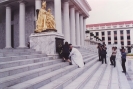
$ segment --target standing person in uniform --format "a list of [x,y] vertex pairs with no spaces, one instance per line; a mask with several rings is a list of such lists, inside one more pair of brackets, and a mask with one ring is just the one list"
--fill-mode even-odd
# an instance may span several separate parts
[[102,65],[105,59],[105,64],[107,64],[106,59],[106,53],[107,55],[106,49],[107,51],[106,45],[102,45],[102,53],[101,51],[102,57]]
[[121,54],[122,63],[122,67],[123,71],[122,72],[126,74],[126,65],[125,67],[126,59],[126,54],[125,49],[122,49]]
[[99,42],[97,48],[98,49],[99,61],[101,61],[101,44]]

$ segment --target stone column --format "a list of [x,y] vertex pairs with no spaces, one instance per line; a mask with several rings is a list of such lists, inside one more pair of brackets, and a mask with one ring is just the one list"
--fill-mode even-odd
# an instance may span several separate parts
[[102,39],[102,35],[100,30],[99,33],[99,38]]
[[83,21],[83,45],[85,45],[85,41],[86,35],[85,36],[86,32],[85,34],[86,28],[86,18],[84,18]]
[[35,0],[35,9],[41,9],[41,0]]
[[62,34],[62,20],[61,7],[61,0],[54,0],[54,11],[55,9],[54,13],[55,11],[55,16],[56,28],[58,33]]
[[72,7],[70,9],[70,30],[71,28],[70,32],[71,36],[71,41],[72,45],[76,46],[76,42],[75,35],[76,37],[75,32],[75,9],[76,8]]
[[65,41],[69,42],[70,44],[70,28],[69,15],[69,2],[64,2],[63,8],[63,12],[64,22],[64,33]]
[[124,32],[124,46],[127,46],[127,30],[123,30]]
[[83,45],[83,17],[84,16],[80,15],[80,39],[81,37],[80,43],[82,47]]
[[19,48],[25,48],[26,47],[25,40],[25,3],[24,2],[20,2],[19,9]]
[[108,38],[107,31],[105,31],[105,44],[108,45]]
[[11,9],[8,5],[6,8],[6,47],[4,48],[12,48],[11,45]]
[[117,38],[118,46],[121,47],[121,43],[120,40],[121,42],[120,35],[120,30],[117,30]]
[[80,46],[80,30],[79,17],[79,13],[80,12],[76,11],[76,42],[77,46]]
[[111,44],[114,44],[114,31],[111,31]]

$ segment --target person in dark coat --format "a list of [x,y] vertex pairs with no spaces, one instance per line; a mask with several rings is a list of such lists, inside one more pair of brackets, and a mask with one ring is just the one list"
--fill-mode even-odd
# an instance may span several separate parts
[[101,53],[102,59],[101,57],[102,61],[102,65],[104,62],[105,59],[105,64],[107,64],[106,59],[106,53],[107,55],[106,49],[107,51],[106,45],[102,45],[102,49]]
[[98,49],[99,61],[101,61],[101,44],[99,42],[97,48]]
[[122,72],[126,74],[126,68],[125,64],[126,60],[126,54],[125,49],[122,49],[121,54],[122,63],[122,67],[123,71]]
[[69,58],[70,51],[69,50],[69,46],[68,42],[65,42],[65,45],[63,45],[63,60],[66,61],[71,62]]

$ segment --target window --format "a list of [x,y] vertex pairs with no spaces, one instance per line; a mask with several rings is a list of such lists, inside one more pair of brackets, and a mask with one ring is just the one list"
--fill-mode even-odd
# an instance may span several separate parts
[[99,36],[99,34],[100,33],[96,32],[96,36]]
[[111,42],[108,42],[108,44],[111,44]]
[[114,34],[117,34],[117,31],[114,31]]
[[121,40],[124,40],[124,38],[125,37],[121,36]]
[[117,40],[117,37],[114,37],[114,40]]
[[121,42],[121,45],[124,45],[124,42]]
[[111,35],[111,33],[112,32],[108,31],[108,35]]
[[131,45],[130,41],[128,41],[127,44],[130,45]]
[[111,40],[111,37],[108,37],[108,40]]
[[127,39],[130,40],[130,36],[127,36]]
[[114,42],[114,44],[117,44],[117,42]]
[[105,39],[105,37],[102,37],[103,42]]
[[127,34],[130,34],[130,30],[127,30]]
[[120,34],[123,34],[123,30],[122,31],[121,29]]
[[102,35],[104,35],[104,32],[102,32]]

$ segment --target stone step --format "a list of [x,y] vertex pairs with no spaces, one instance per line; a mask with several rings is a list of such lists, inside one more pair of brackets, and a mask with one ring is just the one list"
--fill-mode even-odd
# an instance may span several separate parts
[[[30,89],[38,89],[38,87],[40,87],[44,85],[49,83],[49,82],[53,81],[58,78],[76,69],[77,67],[78,69],[78,66],[72,65],[73,66],[68,66],[64,68],[59,69],[55,71],[49,73],[38,77],[27,81],[25,82],[20,83],[13,86],[11,86],[7,88],[4,89],[27,89],[25,88]],[[34,87],[36,88],[33,88]]]
[[[0,86],[5,87],[6,86],[10,86],[14,84],[14,83],[17,84],[25,81],[31,79],[35,77],[40,76],[42,75],[50,72],[58,69],[61,68],[62,68],[68,65],[68,63],[64,63],[66,64],[62,63],[63,65],[60,67],[60,65],[61,63],[57,63],[59,64],[55,64],[44,68],[44,67],[29,71],[21,73],[6,77],[7,78],[0,78],[1,82],[0,81]],[[85,61],[86,63],[90,61],[91,60],[85,59]],[[95,57],[90,57],[90,59],[93,58]]]
[[95,73],[90,79],[87,83],[86,81],[85,87],[84,85],[82,89],[89,89],[87,88],[92,89],[97,89],[95,88],[94,88],[99,82],[104,73],[107,66],[104,64],[105,65],[101,65],[97,71]]
[[[65,87],[76,79],[84,73],[85,71],[90,69],[93,65],[94,64],[96,63],[96,60],[92,60],[91,62],[87,63],[86,64],[84,68],[79,68],[73,71],[68,74],[61,77],[56,80],[55,80],[50,83],[39,88],[40,89],[64,89]],[[75,88],[71,88],[69,89],[73,89]]]
[[21,52],[19,51],[24,52],[28,52],[26,51],[30,52],[34,52],[36,50],[34,49],[0,49],[0,52]]
[[51,57],[43,57],[39,58],[35,58],[23,60],[12,61],[6,62],[1,62],[0,65],[0,69],[2,69],[12,67],[25,65],[35,63],[42,62],[50,59],[54,59]]
[[[34,63],[45,61],[48,59],[52,59],[52,57],[43,57],[39,58],[35,58],[23,60],[18,60],[6,62],[1,62],[0,65],[0,69],[12,67],[25,65],[29,64]],[[93,54],[91,55],[87,55],[83,56],[84,58],[94,56]]]
[[51,72],[57,70],[61,68],[63,68],[69,65],[69,63],[66,63],[62,62],[60,63],[56,63],[58,64],[51,65],[47,67],[44,67],[29,71],[18,74],[17,74],[10,76],[9,76],[5,78],[0,78],[1,82],[0,80],[0,84],[1,88],[0,89],[3,88],[8,87],[6,86],[11,86],[16,84],[21,83],[25,81],[30,80],[30,79],[38,77]]
[[111,75],[112,77],[112,68],[115,68],[109,65],[111,64],[108,64],[106,69],[103,75],[101,80],[97,86],[99,86],[95,88],[98,89],[110,89],[111,77],[112,79]]
[[0,78],[14,75],[20,73],[32,70],[37,69],[43,67],[44,67],[57,63],[61,62],[61,60],[59,59],[55,60],[50,60],[42,62],[36,63],[25,65],[14,67],[2,69],[0,71]]
[[3,53],[5,52],[1,53],[0,52],[0,57],[6,57],[15,56],[26,55],[37,54],[41,54],[41,52],[9,52]]
[[[83,87],[90,79],[99,68],[100,68],[101,64],[102,63],[97,62],[97,63],[93,65],[95,66],[93,66],[86,71],[76,79],[74,81],[64,88],[62,89],[82,89]],[[43,89],[45,88],[41,88],[39,89]],[[88,88],[89,88],[89,87],[88,86]]]
[[12,61],[21,60],[33,58],[39,58],[47,56],[44,54],[34,54],[32,55],[24,55],[18,56],[4,57],[0,57],[0,62],[5,62]]
[[[75,77],[75,78],[79,75],[83,73],[82,72],[86,70],[93,65],[94,62],[95,64],[96,60],[92,60],[92,61],[85,65],[88,66],[83,68],[85,69],[80,68],[76,69],[77,67],[77,65],[68,66],[64,68],[62,68],[53,72],[46,74],[42,76],[40,76],[36,78],[29,80],[25,82],[23,82],[19,84],[9,87],[8,89],[19,89],[17,88],[22,89],[29,89],[27,88],[34,89],[38,89],[38,88],[47,84],[55,80],[60,78],[61,77],[66,75],[66,73],[68,77],[69,76],[71,75],[67,73],[73,73],[73,75],[73,79]],[[50,88],[42,88],[45,89],[52,89]],[[74,75],[75,74],[77,74],[77,76],[75,76]],[[77,71],[78,73],[75,72]],[[75,68],[76,70],[74,70]],[[69,80],[68,82],[70,82]]]
[[117,70],[118,69],[114,68],[112,70],[112,75],[111,82],[110,89],[120,89],[119,84],[119,82]]
[[120,61],[117,60],[116,62],[117,68],[118,77],[119,81],[119,85],[120,89],[131,89],[130,85],[129,84],[125,74],[121,72],[124,71],[122,69],[122,65],[121,67]]
[[[28,71],[39,68],[50,65],[51,64],[58,63],[62,61],[63,60],[56,60],[58,59],[54,60],[50,60],[49,61],[47,57],[46,60],[48,60],[48,61],[41,62],[30,64],[19,66],[17,66],[9,68],[1,69],[0,72],[0,78],[10,76],[15,74],[20,73],[27,71]],[[83,57],[84,59],[89,58],[94,58],[95,56],[90,57],[88,54],[87,56]],[[51,58],[50,56],[49,58]],[[45,58],[43,59],[45,60]],[[87,60],[87,62],[88,62],[88,61]]]

